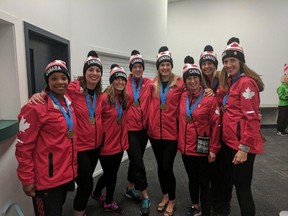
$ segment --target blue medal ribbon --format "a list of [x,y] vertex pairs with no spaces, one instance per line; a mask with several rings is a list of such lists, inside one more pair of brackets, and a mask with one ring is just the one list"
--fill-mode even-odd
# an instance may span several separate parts
[[132,88],[133,92],[134,102],[138,102],[139,94],[140,96],[140,91],[142,84],[142,80],[143,80],[141,76],[137,89],[136,87],[134,78],[132,75]]
[[55,96],[50,92],[48,94],[51,98],[54,103],[59,107],[61,111],[64,116],[66,122],[68,126],[68,129],[69,131],[73,131],[73,118],[70,106],[68,103],[68,101],[64,96],[64,100],[68,110],[68,116],[67,114],[63,107]]
[[168,93],[169,87],[169,83],[167,83],[167,85],[164,90],[164,93],[163,90],[163,85],[161,81],[160,86],[160,98],[161,104],[166,104],[166,98]]
[[187,93],[186,98],[186,115],[188,116],[192,116],[192,114],[194,110],[202,98],[204,94],[204,88],[201,93],[197,99],[196,99],[195,103],[191,106],[190,105],[190,100],[189,93]]
[[117,113],[118,119],[121,119],[122,117],[123,110],[122,105],[123,104],[118,105],[118,103],[115,97],[115,105]]
[[228,91],[227,94],[226,92],[223,98],[223,105],[225,108],[227,101],[228,95]]
[[231,83],[231,84],[227,93],[224,95],[223,100],[223,107],[225,107],[227,102],[229,92],[231,87],[239,78],[241,74],[239,71],[233,78],[232,76]]
[[212,88],[212,89],[215,93],[217,86],[218,88],[218,81],[219,83],[218,79],[213,79]]
[[92,107],[90,101],[90,96],[87,91],[85,93],[86,101],[88,108],[89,112],[89,116],[90,118],[94,118],[95,109],[96,105],[96,96],[97,98],[96,94],[96,90],[94,90],[93,100],[92,103]]

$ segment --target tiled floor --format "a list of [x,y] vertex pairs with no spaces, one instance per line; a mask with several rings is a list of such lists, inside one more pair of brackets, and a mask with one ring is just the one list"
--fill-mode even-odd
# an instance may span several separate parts
[[[288,137],[281,137],[276,135],[276,130],[273,128],[263,128],[262,130],[267,139],[265,146],[265,153],[257,156],[255,162],[253,184],[253,194],[256,207],[256,216],[277,216],[281,210],[288,209]],[[187,188],[188,186],[188,180],[182,161],[180,154],[177,154],[175,161],[174,168],[177,184],[177,199],[177,209],[174,215],[177,216],[184,216],[186,209],[190,204],[190,199]],[[154,156],[151,148],[148,148],[145,153],[145,162],[149,186],[149,194],[151,202],[151,211],[150,216],[159,216],[163,214],[156,212],[156,204],[161,200],[161,192],[158,181],[156,164]],[[139,205],[128,199],[123,196],[126,186],[126,180],[128,161],[124,161],[121,165],[118,175],[118,179],[114,198],[121,206],[125,211],[125,215],[130,216],[139,215]],[[111,213],[105,212],[96,201],[90,199],[87,208],[87,216],[107,215],[111,215]],[[64,208],[64,212],[63,216],[73,216],[72,210],[74,193],[69,193]],[[239,209],[235,192],[233,192],[231,216],[240,216]],[[96,182],[98,177],[94,178]]]

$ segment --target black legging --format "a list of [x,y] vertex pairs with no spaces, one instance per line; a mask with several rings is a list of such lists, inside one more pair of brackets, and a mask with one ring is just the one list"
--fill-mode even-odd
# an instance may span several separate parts
[[[209,164],[210,172],[210,179],[212,198],[212,203],[213,211],[216,213],[225,215],[230,213],[230,204],[232,197],[233,185],[228,185],[226,184],[227,180],[227,177],[225,169],[224,169],[226,161],[225,160],[224,144],[225,143],[221,142],[221,147],[218,152],[217,155],[216,160],[212,163]],[[226,193],[223,192],[225,191]]]
[[117,176],[118,172],[121,162],[123,156],[123,152],[121,152],[116,154],[110,155],[100,155],[99,159],[103,170],[103,174],[102,175],[98,180],[94,191],[93,194],[95,197],[99,197],[101,194],[105,186],[106,188],[106,198],[105,203],[108,204],[112,203],[114,200],[113,198],[115,190],[117,180]]
[[97,149],[82,151],[78,152],[77,156],[78,170],[78,175],[76,179],[75,180],[78,186],[75,198],[74,199],[74,205],[73,203],[74,210],[79,211],[84,211],[86,208],[88,201],[93,189],[93,173],[97,164],[99,156],[99,148]]
[[144,164],[143,157],[147,144],[148,138],[147,134],[147,130],[143,130],[139,131],[128,131],[128,134],[129,148],[127,151],[129,159],[128,176],[127,178],[129,182],[136,184],[135,185],[135,189],[142,191],[146,189],[147,189],[148,185],[147,182],[145,166]]
[[36,216],[44,216],[42,215],[49,216],[62,216],[63,211],[63,207],[62,207],[66,199],[67,192],[73,190],[74,190],[75,186],[74,180],[56,187],[42,190],[37,190],[35,191],[36,195],[35,197],[32,197],[33,205],[35,213]]
[[189,190],[192,203],[193,204],[199,204],[199,188],[200,190],[200,197],[201,203],[202,215],[208,216],[210,215],[211,201],[211,194],[209,182],[209,173],[210,175],[209,168],[208,157],[206,156],[194,156],[186,155],[182,154],[182,158],[189,180]]
[[288,123],[288,106],[278,106],[278,110],[277,125],[277,130],[280,132],[284,132],[286,130]]
[[247,161],[242,164],[234,165],[232,162],[234,157],[237,152],[237,151],[225,145],[224,147],[224,151],[226,160],[225,167],[226,165],[226,172],[228,176],[227,188],[232,188],[230,187],[234,184],[235,185],[237,197],[241,212],[241,216],[255,216],[255,206],[251,190],[251,186],[253,175],[253,169],[255,157],[257,155],[249,153],[248,153],[247,157]]
[[158,176],[160,184],[161,189],[163,194],[167,194],[168,192],[169,200],[175,200],[176,181],[173,169],[174,160],[177,152],[177,140],[162,140],[150,139],[150,140],[155,157],[157,162],[158,168]]

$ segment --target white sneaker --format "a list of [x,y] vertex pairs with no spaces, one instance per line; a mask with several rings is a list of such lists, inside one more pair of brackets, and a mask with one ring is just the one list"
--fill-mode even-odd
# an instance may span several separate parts
[[287,134],[288,133],[284,132],[277,131],[277,135],[280,136],[287,136]]
[[288,211],[281,211],[279,214],[279,216],[288,216]]

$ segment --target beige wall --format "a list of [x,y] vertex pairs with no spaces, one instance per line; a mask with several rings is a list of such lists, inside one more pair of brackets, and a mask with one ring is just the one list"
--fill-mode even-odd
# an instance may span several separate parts
[[[72,75],[77,75],[82,73],[83,62],[87,54],[90,49],[95,49],[99,51],[117,54],[124,56],[130,57],[131,50],[138,49],[146,59],[155,60],[158,49],[160,46],[167,43],[166,37],[167,25],[167,0],[120,0],[122,1],[114,0],[83,0],[79,1],[69,0],[24,0],[20,1],[16,0],[0,0],[0,41],[3,33],[7,37],[5,28],[10,29],[9,33],[12,41],[9,45],[3,47],[8,50],[6,55],[1,45],[0,57],[6,56],[5,65],[5,71],[1,70],[1,82],[4,78],[9,85],[0,87],[0,119],[15,119],[19,111],[21,106],[27,103],[28,97],[27,74],[26,67],[23,22],[24,21],[57,35],[70,41],[71,61],[71,67]],[[0,210],[2,211],[4,207],[13,202],[17,202],[24,211],[24,215],[33,215],[31,200],[25,196],[16,175],[16,171],[17,163],[14,154],[15,150],[16,136],[0,142],[0,189],[1,193],[0,200]],[[8,107],[2,105],[8,101],[10,103]],[[12,92],[13,98],[8,94]],[[7,57],[8,53],[11,57]],[[4,95],[2,91],[6,92]]]
[[225,48],[227,42],[230,37],[235,36],[240,38],[240,42],[244,49],[247,65],[263,76],[265,84],[265,89],[261,96],[261,105],[265,106],[272,105],[277,106],[278,100],[276,89],[279,84],[280,77],[283,73],[284,63],[288,63],[287,53],[288,49],[288,42],[287,44],[288,32],[287,24],[288,16],[288,1],[282,0],[277,0],[273,1],[267,0],[203,0],[199,1],[189,0],[175,2],[168,4],[168,16],[167,37],[170,48],[175,61],[175,71],[181,74],[183,65],[184,57],[189,54],[193,56],[197,64],[199,63],[199,57],[205,46],[209,44],[213,46],[218,56],[219,65],[217,69],[222,70],[222,64],[221,55]]

